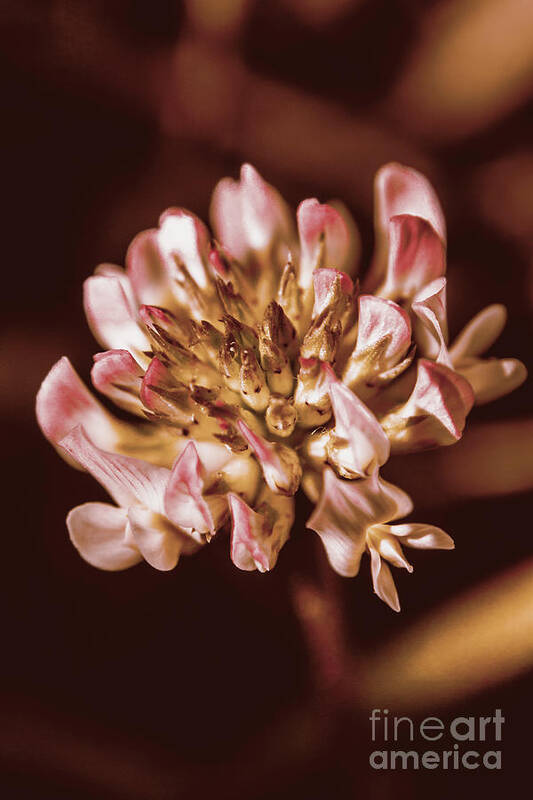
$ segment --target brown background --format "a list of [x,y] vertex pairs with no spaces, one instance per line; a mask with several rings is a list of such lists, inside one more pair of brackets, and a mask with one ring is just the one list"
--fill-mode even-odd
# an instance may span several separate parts
[[[379,164],[395,158],[428,171],[442,197],[449,226],[449,301],[452,333],[487,302],[503,301],[509,309],[509,324],[492,353],[528,359],[531,351],[532,152],[533,114],[527,58],[517,81],[510,66],[512,45],[502,51],[501,37],[526,37],[518,17],[514,30],[498,23],[498,11],[478,42],[473,19],[454,21],[472,36],[472,63],[451,46],[458,75],[440,83],[437,63],[432,107],[421,86],[430,66],[409,66],[422,44],[446,32],[434,14],[454,3],[389,0],[331,3],[326,19],[289,0],[251,3],[241,21],[228,23],[219,2],[218,24],[209,15],[212,2],[181,4],[168,1],[2,2],[1,44],[3,248],[2,291],[2,412],[4,451],[3,600],[0,757],[6,798],[296,798],[426,798],[490,794],[527,776],[532,692],[528,673],[442,708],[428,705],[426,713],[448,718],[504,711],[504,774],[372,773],[366,765],[371,744],[366,714],[348,711],[331,721],[313,699],[305,644],[289,598],[291,575],[312,568],[312,535],[300,523],[272,575],[244,574],[231,565],[223,539],[166,575],[143,566],[115,575],[88,568],[68,543],[63,518],[72,506],[105,496],[90,478],[68,468],[40,435],[33,417],[33,395],[51,363],[66,353],[85,379],[96,348],[81,313],[81,283],[99,261],[122,263],[126,247],[136,231],[153,225],[164,206],[178,203],[206,217],[210,192],[218,179],[250,159],[293,205],[308,196],[343,196],[361,226],[364,266],[372,249],[371,179]],[[419,487],[408,465],[405,475],[421,518],[450,530],[459,546],[454,553],[420,557],[414,575],[398,579],[404,612],[396,616],[372,595],[366,571],[357,580],[339,582],[353,640],[366,653],[451,596],[530,556],[531,502],[525,491],[477,500],[439,498],[438,486]],[[532,404],[529,385],[493,405],[474,410],[471,423],[526,418]],[[455,104],[463,82],[475,84],[479,59],[503,86],[474,103]],[[502,19],[516,5],[500,0]],[[304,522],[309,511],[302,502],[297,519]]]

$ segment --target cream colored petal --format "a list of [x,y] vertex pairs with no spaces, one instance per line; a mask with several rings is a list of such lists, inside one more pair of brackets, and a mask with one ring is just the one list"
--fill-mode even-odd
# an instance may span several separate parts
[[507,312],[505,306],[498,304],[493,304],[478,312],[467,324],[458,335],[450,348],[450,356],[454,365],[460,364],[463,359],[483,354],[499,337],[505,325],[507,318]]
[[409,573],[413,572],[413,567],[406,558],[404,554],[400,543],[393,533],[392,526],[384,525],[371,526],[367,534],[367,540],[370,546],[379,552],[380,556],[396,567],[406,569]]
[[446,278],[438,278],[427,286],[415,296],[412,307],[415,316],[414,329],[414,338],[417,345],[417,351],[419,355],[432,359],[447,366],[452,368],[452,362],[447,348],[448,334],[446,298]]
[[71,510],[67,517],[67,526],[71,541],[82,557],[90,564],[95,567],[106,570],[114,571],[128,568],[140,562],[142,558],[134,542],[128,537],[127,528],[127,513],[125,509],[118,508],[110,504],[94,502],[79,506]]
[[176,528],[162,515],[141,507],[132,507],[127,511],[129,524],[133,539],[144,559],[154,568],[163,571],[172,570],[176,565],[183,549],[186,536]]
[[122,349],[129,350],[140,364],[145,365],[147,359],[143,355],[144,351],[150,350],[150,344],[148,338],[139,324],[136,307],[132,306],[130,298],[123,285],[123,280],[110,275],[96,274],[86,280],[84,284],[84,307],[89,325],[94,336],[105,348],[118,350]]
[[165,488],[171,473],[168,469],[156,466],[146,461],[121,455],[98,448],[86,434],[82,426],[77,426],[59,443],[73,459],[85,469],[104,487],[120,506],[126,508],[132,505],[141,505],[162,513]]
[[438,527],[421,523],[408,523],[388,526],[390,533],[395,536],[401,538],[401,544],[418,549],[442,549],[449,550],[455,547],[453,540],[448,534]]
[[481,405],[492,401],[513,391],[525,381],[527,376],[527,370],[523,363],[516,359],[510,358],[506,359],[475,359],[469,364],[460,365],[457,370],[470,384],[474,392],[476,405]]
[[397,612],[401,611],[398,595],[390,569],[387,564],[383,561],[379,553],[375,548],[370,546],[371,568],[374,591],[383,602],[390,606],[390,608]]

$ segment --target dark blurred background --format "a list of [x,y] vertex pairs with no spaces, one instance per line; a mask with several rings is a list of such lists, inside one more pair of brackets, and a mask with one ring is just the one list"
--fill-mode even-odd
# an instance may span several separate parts
[[[530,360],[533,279],[533,6],[526,0],[193,0],[2,0],[0,18],[3,161],[2,418],[4,422],[4,543],[0,757],[5,798],[251,798],[402,798],[490,795],[527,778],[532,705],[533,577],[531,554],[532,423],[530,386],[471,414],[472,433],[450,452],[409,457],[390,465],[389,476],[413,494],[418,517],[452,532],[458,547],[453,553],[418,555],[414,575],[398,577],[403,613],[396,616],[371,593],[367,567],[357,580],[334,582],[356,657],[353,701],[335,709],[316,691],[303,630],[293,611],[294,576],[317,570],[313,535],[303,525],[309,510],[302,500],[295,532],[272,575],[241,573],[232,566],[222,539],[165,575],[143,565],[117,575],[100,572],[83,563],[67,540],[64,518],[71,506],[105,497],[92,479],[67,467],[40,435],[33,417],[34,392],[54,360],[66,353],[86,380],[95,346],[81,310],[81,283],[101,260],[122,263],[129,241],[168,205],[183,205],[206,218],[210,193],[218,179],[248,160],[295,205],[306,196],[343,197],[361,227],[364,270],[372,251],[372,178],[380,164],[396,159],[425,171],[438,189],[449,225],[449,310],[452,335],[483,305],[501,300],[509,310],[508,325],[491,354]],[[375,772],[369,769],[369,711],[390,701],[393,686],[391,712],[415,717],[492,714],[498,706],[505,716],[502,772]],[[426,647],[443,669],[419,682]],[[412,661],[393,654],[406,634],[413,648]],[[450,614],[453,648],[442,632],[441,607]],[[467,662],[461,682],[448,679]]]

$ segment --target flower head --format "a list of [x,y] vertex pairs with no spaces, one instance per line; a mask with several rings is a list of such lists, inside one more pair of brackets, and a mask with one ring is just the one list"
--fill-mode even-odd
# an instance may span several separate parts
[[376,255],[360,292],[356,277],[354,226],[343,207],[308,198],[299,205],[295,221],[284,199],[249,164],[242,167],[240,180],[223,179],[215,189],[211,209],[215,238],[195,215],[176,207],[162,214],[158,227],[138,234],[127,251],[126,268],[102,264],[84,284],[84,305],[89,325],[104,351],[96,353],[91,376],[95,389],[130,414],[128,421],[113,416],[86,388],[66,359],[61,359],[45,378],[37,398],[37,417],[45,435],[69,463],[91,473],[106,489],[116,504],[88,503],[71,511],[66,521],[73,542],[87,562],[105,569],[124,569],[144,559],[158,569],[173,569],[181,554],[190,554],[230,529],[230,558],[239,569],[270,571],[289,536],[294,517],[294,497],[300,486],[317,505],[307,525],[320,535],[332,566],[342,576],[356,575],[363,552],[369,552],[375,591],[395,610],[400,606],[387,562],[411,570],[401,546],[451,548],[451,539],[436,527],[389,523],[411,512],[412,503],[404,492],[381,479],[378,471],[393,453],[451,444],[460,438],[474,401],[483,402],[517,386],[526,373],[516,360],[482,361],[479,356],[497,336],[503,324],[501,306],[493,306],[478,315],[449,348],[446,319],[445,224],[438,200],[426,178],[409,168],[390,163],[376,178]]

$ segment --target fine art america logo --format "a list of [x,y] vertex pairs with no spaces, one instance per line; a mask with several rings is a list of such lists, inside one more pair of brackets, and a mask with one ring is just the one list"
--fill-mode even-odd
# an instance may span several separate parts
[[[370,717],[372,741],[377,749],[370,753],[369,760],[370,766],[376,770],[418,769],[467,770],[485,769],[498,770],[502,768],[502,752],[497,743],[502,741],[502,726],[505,720],[500,709],[496,709],[493,716],[459,716],[446,723],[437,717],[428,717],[416,724],[410,717],[389,715],[388,709],[373,709]],[[439,749],[428,749],[436,742]],[[401,746],[406,749],[396,749]]]

